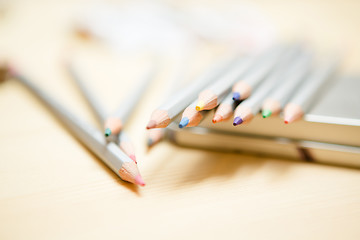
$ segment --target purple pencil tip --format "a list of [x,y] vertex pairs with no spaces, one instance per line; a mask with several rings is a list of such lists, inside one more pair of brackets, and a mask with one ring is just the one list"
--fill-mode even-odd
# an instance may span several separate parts
[[233,126],[236,126],[241,124],[242,122],[243,124],[243,119],[240,117],[235,117],[234,121],[233,122]]
[[240,93],[238,92],[234,92],[233,95],[232,99],[235,101],[239,101],[240,99]]

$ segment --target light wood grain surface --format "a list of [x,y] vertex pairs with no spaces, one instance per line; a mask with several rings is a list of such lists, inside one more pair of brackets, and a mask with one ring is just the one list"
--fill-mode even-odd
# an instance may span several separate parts
[[[137,148],[138,165],[147,184],[143,189],[122,181],[95,156],[74,138],[64,127],[36,98],[17,82],[11,81],[0,84],[0,239],[226,239],[360,239],[360,174],[359,170],[252,156],[181,148],[168,143],[161,143],[149,152],[145,148],[145,126],[151,112],[165,95],[161,84],[167,76],[166,70],[159,75],[130,120],[128,128]],[[106,74],[135,79],[146,57],[127,55],[114,63],[111,51],[94,43],[87,43],[74,38],[71,33],[70,16],[86,2],[79,1],[10,1],[0,18],[0,56],[15,61],[38,84],[78,115],[95,125],[95,119],[73,83],[68,77],[61,64],[65,49],[68,45],[87,50],[83,57],[91,74],[89,83],[106,105],[112,110],[133,85],[128,83],[125,88],[120,81],[114,80],[108,95],[109,87],[103,84]],[[345,45],[351,50],[346,53],[345,71],[354,72],[360,67],[359,1],[277,1],[255,1],[276,24],[286,37],[303,34],[320,49],[329,49]],[[210,4],[224,4],[222,0]]]

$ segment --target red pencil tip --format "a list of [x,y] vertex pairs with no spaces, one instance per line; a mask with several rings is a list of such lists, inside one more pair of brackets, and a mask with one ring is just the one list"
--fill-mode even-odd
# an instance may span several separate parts
[[135,177],[135,182],[136,184],[141,186],[145,186],[145,183],[140,175],[139,175]]
[[146,127],[147,129],[151,129],[156,127],[156,122],[154,120],[150,120]]
[[137,165],[136,156],[132,154],[132,155],[129,156]]
[[286,120],[284,120],[284,123],[286,124],[290,123]]
[[222,121],[222,117],[219,115],[215,115],[212,120],[213,123],[217,123]]

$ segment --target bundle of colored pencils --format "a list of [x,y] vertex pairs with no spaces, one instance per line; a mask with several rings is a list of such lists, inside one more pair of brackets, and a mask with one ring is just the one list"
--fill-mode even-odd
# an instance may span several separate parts
[[261,111],[263,118],[280,114],[282,110],[285,124],[291,123],[302,117],[309,109],[313,101],[320,93],[322,88],[332,77],[338,65],[338,60],[335,56],[315,65],[314,56],[310,50],[298,44],[286,44],[274,46],[259,54],[243,56],[222,60],[216,63],[191,84],[171,97],[162,105],[153,112],[146,128],[149,129],[166,127],[182,112],[179,128],[198,126],[205,114],[210,114],[210,110],[217,108],[212,119],[213,123],[221,122],[234,116],[233,121],[234,126],[250,122],[255,115]]

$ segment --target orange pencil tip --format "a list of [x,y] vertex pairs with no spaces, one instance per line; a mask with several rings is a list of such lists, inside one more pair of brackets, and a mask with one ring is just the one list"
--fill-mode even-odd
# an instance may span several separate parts
[[217,123],[222,121],[224,119],[219,115],[215,115],[212,120],[213,123]]
[[141,186],[145,186],[145,183],[140,175],[139,175],[135,177],[135,182],[136,184]]

